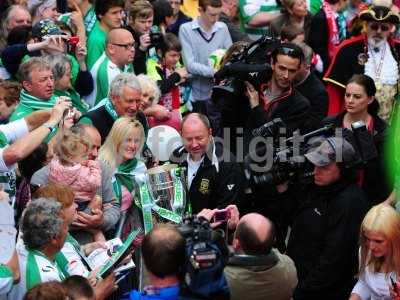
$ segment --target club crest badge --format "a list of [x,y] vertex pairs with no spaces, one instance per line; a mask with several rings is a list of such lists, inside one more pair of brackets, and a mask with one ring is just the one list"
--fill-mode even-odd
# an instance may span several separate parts
[[199,192],[205,195],[206,193],[207,195],[210,191],[209,190],[209,180],[207,179],[202,179],[200,183]]

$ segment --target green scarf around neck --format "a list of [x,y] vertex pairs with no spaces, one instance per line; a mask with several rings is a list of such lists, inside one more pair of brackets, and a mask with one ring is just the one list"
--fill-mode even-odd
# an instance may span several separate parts
[[106,110],[109,114],[114,120],[117,120],[119,117],[118,113],[116,112],[112,103],[110,99],[108,97],[105,101],[105,108]]
[[53,107],[56,101],[56,98],[54,94],[48,100],[44,100],[33,96],[29,94],[23,89],[20,94],[20,102],[19,104],[27,107],[34,110],[48,109]]
[[73,107],[74,107],[78,110],[83,114],[87,112],[89,108],[89,106],[80,96],[78,92],[77,93],[74,89],[70,89],[65,91],[56,90],[54,93],[54,95],[58,97],[61,96],[65,96],[70,98],[72,102]]
[[114,174],[112,183],[115,194],[121,203],[122,197],[122,185],[131,193],[134,189],[135,183],[142,180],[145,173],[147,169],[144,163],[135,158],[127,161],[121,164],[117,169]]

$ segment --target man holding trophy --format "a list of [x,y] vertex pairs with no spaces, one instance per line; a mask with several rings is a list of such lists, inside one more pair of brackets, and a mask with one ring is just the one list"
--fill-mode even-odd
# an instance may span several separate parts
[[219,208],[224,208],[230,204],[236,204],[241,196],[243,178],[240,168],[232,154],[223,149],[221,143],[215,143],[213,138],[209,121],[206,116],[198,113],[191,113],[184,118],[181,124],[181,133],[183,145],[174,151],[171,157],[170,161],[176,163],[185,170],[185,179],[187,186],[187,212],[195,214],[206,208],[210,209]]

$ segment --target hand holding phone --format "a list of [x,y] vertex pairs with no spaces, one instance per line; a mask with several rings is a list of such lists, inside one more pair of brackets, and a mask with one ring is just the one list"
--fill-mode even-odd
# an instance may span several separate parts
[[230,210],[228,209],[223,209],[221,210],[217,210],[214,215],[213,218],[213,223],[218,222],[223,222],[221,223],[227,222],[230,218]]

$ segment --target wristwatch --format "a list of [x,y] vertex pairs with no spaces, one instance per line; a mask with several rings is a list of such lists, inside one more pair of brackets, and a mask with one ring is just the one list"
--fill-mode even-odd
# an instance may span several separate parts
[[41,125],[50,130],[50,134],[51,133],[56,130],[56,125],[51,125],[51,124],[47,122],[45,123],[44,123]]

